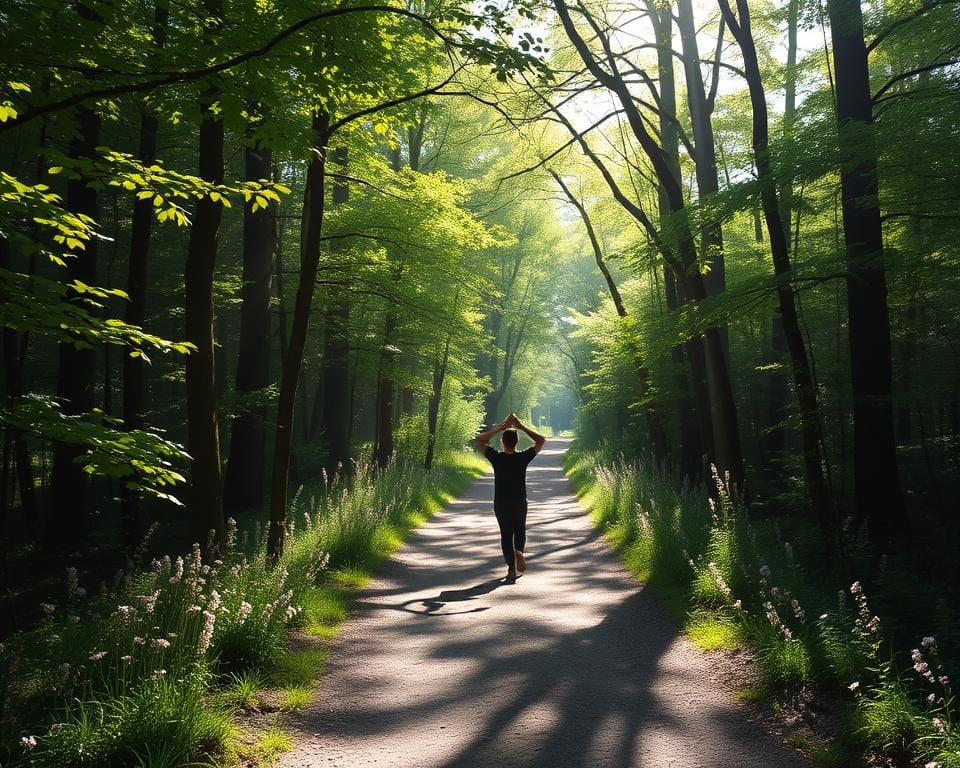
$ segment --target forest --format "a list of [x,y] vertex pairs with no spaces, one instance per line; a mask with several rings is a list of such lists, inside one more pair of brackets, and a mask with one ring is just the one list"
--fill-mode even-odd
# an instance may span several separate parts
[[[472,447],[475,434],[513,411],[552,436],[573,435],[565,466],[577,492],[630,570],[652,586],[689,637],[704,650],[749,648],[759,672],[743,700],[790,712],[810,726],[790,743],[823,765],[960,766],[960,707],[951,682],[960,671],[960,116],[960,4],[955,0],[544,0],[328,2],[281,0],[0,0],[0,316],[3,362],[0,420],[0,764],[15,766],[272,765],[289,746],[284,714],[307,706],[326,651],[292,651],[290,634],[331,637],[370,573],[423,521],[486,470]],[[270,725],[242,718],[261,688],[278,702]]]

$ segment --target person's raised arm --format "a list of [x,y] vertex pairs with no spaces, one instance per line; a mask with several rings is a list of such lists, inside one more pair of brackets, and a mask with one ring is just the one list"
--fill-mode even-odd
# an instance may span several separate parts
[[478,448],[481,454],[484,454],[489,444],[490,439],[496,434],[505,430],[512,426],[516,423],[515,416],[511,413],[504,421],[488,430],[477,435],[476,439]]
[[511,414],[514,426],[518,429],[522,431],[534,441],[534,449],[535,453],[539,453],[542,449],[546,441],[545,437],[529,428],[519,421],[515,414]]

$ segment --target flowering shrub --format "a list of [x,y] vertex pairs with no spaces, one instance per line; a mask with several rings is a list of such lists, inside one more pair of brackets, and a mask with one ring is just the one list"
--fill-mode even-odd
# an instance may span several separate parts
[[[680,591],[688,603],[691,626],[701,636],[705,613],[713,616],[716,625],[737,627],[732,636],[754,648],[767,686],[795,691],[814,685],[835,687],[846,695],[858,714],[855,736],[867,749],[899,759],[920,759],[925,768],[960,768],[960,732],[952,683],[938,643],[933,636],[924,637],[908,655],[892,644],[894,633],[873,610],[860,580],[837,592],[830,565],[814,559],[822,546],[815,533],[798,526],[793,543],[784,539],[780,520],[754,520],[714,471],[714,492],[709,498],[703,489],[679,488],[675,479],[644,463],[573,450],[568,470],[599,523],[607,528],[613,542],[641,578],[664,589],[668,598]],[[906,588],[916,603],[916,585],[882,564],[879,573],[871,573],[867,554],[853,532],[850,539],[866,571],[882,582],[886,592]],[[805,563],[816,562],[816,571],[806,572]]]
[[[126,754],[125,735],[132,727],[143,731],[145,714],[165,702],[172,703],[176,720],[181,708],[202,720],[202,697],[210,671],[269,665],[284,648],[287,628],[296,622],[305,590],[314,583],[326,559],[318,553],[297,563],[296,590],[288,585],[288,566],[270,567],[262,545],[249,557],[237,546],[235,526],[231,524],[228,545],[222,557],[206,563],[197,544],[187,557],[155,559],[147,570],[118,580],[116,588],[84,604],[75,569],[67,569],[65,604],[44,606],[46,618],[40,627],[15,639],[10,650],[18,668],[8,670],[14,680],[6,700],[6,721],[13,705],[36,714],[54,708],[57,700],[69,702],[65,711],[43,736],[35,733],[21,737],[20,746],[34,764],[86,764],[85,755]],[[93,734],[86,731],[91,718],[105,724]],[[92,749],[91,739],[103,742]]]
[[282,562],[272,565],[260,531],[238,537],[236,523],[228,522],[226,549],[213,558],[204,557],[198,544],[187,555],[155,559],[145,570],[120,575],[97,595],[87,596],[73,567],[66,570],[63,602],[42,605],[44,619],[38,626],[0,645],[0,765],[19,766],[188,765],[218,755],[233,732],[230,713],[214,705],[210,687],[248,670],[268,670],[291,660],[286,653],[288,630],[304,622],[304,609],[326,568],[365,564],[397,542],[410,521],[478,467],[471,454],[462,454],[430,472],[408,465],[396,465],[379,472],[365,464],[358,465],[349,480],[324,481],[312,496],[298,495],[289,524]]

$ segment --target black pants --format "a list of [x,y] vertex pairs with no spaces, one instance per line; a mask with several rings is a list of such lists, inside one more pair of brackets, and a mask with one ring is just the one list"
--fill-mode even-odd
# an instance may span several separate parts
[[495,502],[494,508],[501,535],[501,546],[504,558],[509,567],[513,567],[515,560],[514,551],[524,551],[525,541],[525,530],[527,511],[527,501],[506,503]]

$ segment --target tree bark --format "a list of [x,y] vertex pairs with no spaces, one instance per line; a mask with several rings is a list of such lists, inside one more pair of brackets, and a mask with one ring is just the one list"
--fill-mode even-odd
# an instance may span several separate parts
[[[344,285],[336,288],[324,314],[324,338],[321,374],[323,381],[323,394],[321,427],[328,447],[326,469],[331,474],[349,468],[350,413],[349,340],[348,335],[350,311],[350,301],[349,288]],[[345,181],[333,184],[332,201],[334,205],[343,204],[349,200],[349,188]],[[346,147],[334,149],[333,160],[341,170],[345,172],[348,157]],[[334,252],[341,247],[341,240],[332,240],[330,249]]]
[[[204,547],[209,543],[221,548],[225,539],[225,524],[223,510],[221,464],[216,385],[216,353],[214,336],[215,314],[213,287],[222,204],[205,197],[197,202],[190,235],[185,273],[185,315],[186,337],[197,349],[186,358],[186,381],[188,432],[188,451],[191,456],[191,483],[190,510],[194,528],[194,539]],[[199,130],[199,170],[201,179],[217,184],[222,183],[224,176],[224,124],[211,108],[221,95],[215,85],[210,85],[201,93],[200,102],[202,117]],[[213,23],[218,23],[222,13],[221,0],[205,0],[205,9]]]
[[736,0],[739,18],[735,18],[727,0],[719,0],[721,11],[741,50],[752,106],[752,141],[764,215],[775,273],[781,279],[777,291],[779,307],[785,338],[790,355],[795,391],[800,412],[801,447],[808,489],[821,532],[829,543],[834,540],[834,522],[824,474],[819,440],[820,416],[816,390],[799,323],[792,285],[787,281],[792,272],[783,220],[770,158],[768,118],[766,100],[751,28],[747,0]]
[[841,154],[841,196],[847,268],[848,332],[854,414],[854,480],[857,517],[867,522],[875,541],[885,548],[902,539],[908,526],[897,461],[892,400],[892,358],[881,218],[878,195],[877,151],[874,130],[867,53],[864,41],[863,18],[859,0],[828,0],[836,84],[836,105]]
[[[0,460],[0,587],[6,595],[10,590],[8,559],[10,550],[9,523],[12,517],[13,501],[13,481],[11,469],[15,467],[20,499],[21,516],[28,524],[28,529],[36,520],[36,500],[33,484],[33,472],[26,443],[15,430],[8,428],[3,430],[4,435],[2,453]],[[2,328],[4,399],[11,408],[22,394],[23,364],[26,351],[26,333],[21,343],[21,335],[11,328]],[[9,246],[7,239],[0,236],[0,268],[11,269]],[[7,625],[16,628],[15,602],[10,601],[8,617],[4,617]]]
[[[773,465],[775,475],[773,479],[776,486],[783,489],[784,454],[786,449],[786,433],[787,407],[789,398],[785,359],[788,352],[783,326],[782,313],[776,312],[771,320],[771,353],[770,362],[774,366],[769,375],[769,424],[764,436],[765,454]],[[787,52],[784,89],[785,93],[783,123],[784,138],[787,146],[791,145],[796,108],[796,65],[798,38],[799,0],[788,0],[787,23]],[[788,251],[792,248],[793,188],[792,179],[786,181],[781,188],[780,200],[784,233]],[[762,234],[756,242],[762,242]]]
[[397,321],[395,311],[391,306],[388,311],[384,327],[384,343],[381,355],[377,400],[377,431],[375,443],[374,460],[380,468],[386,467],[392,458],[394,450],[394,442],[393,419],[395,386],[392,372],[396,356],[391,350],[392,340]]
[[[270,309],[272,260],[276,245],[275,204],[253,211],[251,202],[245,206],[243,224],[243,279],[238,360],[236,375],[236,391],[240,396],[261,393],[270,383]],[[263,500],[265,465],[265,404],[261,402],[254,406],[250,403],[241,404],[232,426],[229,460],[227,464],[224,501],[227,512],[232,513],[260,508]],[[245,147],[245,176],[247,180],[271,179],[273,174],[271,149],[258,143]]]
[[[126,321],[135,326],[144,327],[146,317],[146,294],[148,261],[154,212],[152,198],[135,200],[132,216],[130,250],[128,263]],[[146,376],[145,363],[141,357],[133,357],[128,354],[123,357],[123,420],[126,430],[142,429],[144,425],[146,390]],[[122,527],[125,546],[129,549],[136,547],[142,538],[141,501],[138,493],[129,489],[123,484],[120,490]],[[146,104],[141,104],[141,111],[138,159],[146,165],[152,164],[156,158],[158,123],[157,117]],[[153,42],[157,48],[164,48],[167,33],[168,11],[164,3],[156,2],[154,11]]]
[[443,353],[435,361],[432,378],[432,390],[428,405],[428,438],[424,466],[429,471],[432,467],[435,453],[439,412],[442,400],[442,391],[448,363],[451,338],[449,335],[445,342]]
[[[712,426],[709,415],[709,396],[707,392],[702,344],[698,342],[692,345],[675,344],[670,353],[676,370],[676,390],[680,424],[681,472],[692,479],[703,478],[704,456],[712,455]],[[675,178],[680,178],[679,139],[673,46],[673,19],[672,6],[662,7],[650,0],[646,4],[654,29],[657,48],[659,98],[659,128],[662,148],[669,168]],[[670,265],[664,263],[663,270],[665,299],[668,312],[675,312],[681,304],[675,273]],[[660,222],[666,222],[672,214],[663,184],[658,182],[658,203]],[[685,345],[687,350],[689,363],[685,364]],[[697,396],[693,396],[691,389],[696,390]]]
[[[50,506],[47,517],[46,543],[54,551],[61,552],[82,547],[86,540],[88,517],[91,510],[90,477],[76,461],[83,453],[83,447],[60,443],[54,443]],[[63,412],[72,415],[88,413],[96,406],[94,397],[96,354],[94,349],[80,349],[69,343],[60,343],[56,394],[62,403]],[[79,107],[76,114],[78,132],[71,143],[71,154],[75,157],[93,157],[100,138],[101,119],[91,109]],[[98,194],[83,177],[68,181],[65,207],[72,213],[83,214],[96,220],[98,215]],[[96,284],[97,242],[95,238],[87,242],[84,249],[75,251],[67,266],[68,278],[90,284]],[[75,299],[68,293],[68,301]]]
[[275,561],[282,554],[286,527],[288,480],[291,452],[294,411],[312,305],[321,255],[321,239],[325,202],[325,170],[330,121],[328,113],[315,112],[312,119],[312,126],[315,150],[308,166],[304,192],[300,270],[287,350],[283,358],[277,412],[271,483],[270,510],[270,527],[268,537],[268,552]]
[[[701,68],[694,14],[691,0],[677,0],[677,25],[681,41],[688,107],[690,113],[695,149],[694,161],[699,201],[702,205],[709,197],[718,193],[719,189],[717,159],[710,107]],[[701,212],[701,260],[709,269],[703,280],[708,296],[720,295],[725,289],[725,262],[723,248],[722,226],[719,219],[705,217],[705,212]],[[725,345],[727,336],[725,327],[722,331]]]

